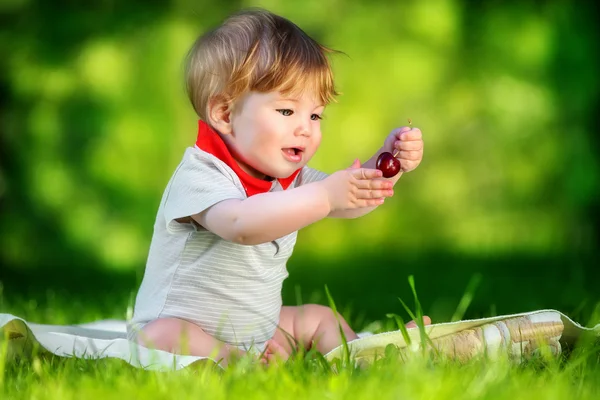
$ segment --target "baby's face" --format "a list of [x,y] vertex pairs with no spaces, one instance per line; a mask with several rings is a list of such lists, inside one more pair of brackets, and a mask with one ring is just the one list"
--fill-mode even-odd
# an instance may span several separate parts
[[316,101],[314,97],[306,94],[301,97],[293,98],[286,97],[277,92],[265,93],[251,92],[239,100],[231,117],[233,135],[228,135],[228,141],[234,156],[242,169],[254,176],[262,179],[266,177],[285,178],[289,176],[296,170],[304,166],[312,158],[320,144],[321,138],[320,117],[323,112],[324,107]]

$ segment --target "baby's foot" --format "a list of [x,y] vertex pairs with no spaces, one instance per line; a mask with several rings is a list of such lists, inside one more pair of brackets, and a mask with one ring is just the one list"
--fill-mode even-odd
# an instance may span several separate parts
[[[416,322],[417,321],[411,320],[410,322],[406,324],[406,328],[414,328],[418,326]],[[431,319],[427,316],[423,316],[423,324],[426,326],[431,324]]]
[[272,339],[266,342],[265,351],[261,360],[265,364],[269,365],[274,364],[278,361],[282,361],[284,362],[289,358],[289,354],[284,347],[274,340]]

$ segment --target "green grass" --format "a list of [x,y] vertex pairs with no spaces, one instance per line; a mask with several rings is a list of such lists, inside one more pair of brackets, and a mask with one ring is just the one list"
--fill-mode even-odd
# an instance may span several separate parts
[[[434,354],[417,352],[414,357],[398,359],[398,352],[391,351],[374,365],[361,369],[337,361],[330,364],[311,354],[268,367],[263,367],[246,358],[239,361],[224,371],[207,364],[200,364],[175,372],[159,372],[137,369],[122,361],[113,359],[87,360],[34,355],[30,358],[8,362],[0,344],[0,399],[83,399],[87,398],[116,399],[167,399],[190,398],[212,399],[241,398],[245,399],[302,398],[329,399],[477,399],[596,399],[600,397],[600,352],[597,342],[582,343],[566,350],[558,358],[542,354],[521,364],[504,359],[492,361],[482,357],[463,364],[438,358]],[[10,312],[31,321],[62,324],[81,322],[104,318],[124,318],[123,305],[99,299],[95,304],[85,306],[51,294],[42,305],[31,301],[20,301],[14,297],[9,301],[0,294],[1,312]],[[423,313],[414,285],[414,280],[408,279],[414,296],[415,310],[405,307],[408,314],[418,316]],[[404,323],[394,313],[392,318],[379,322],[380,330],[397,329],[395,323]],[[468,291],[459,304],[455,315],[458,319],[466,310],[471,295]],[[330,296],[330,305],[335,306]]]
[[177,372],[152,372],[135,369],[117,360],[86,361],[53,357],[44,359],[37,358],[6,366],[0,392],[2,399],[80,399],[84,398],[121,399],[135,398],[152,399],[194,398],[211,399],[238,398],[250,399],[275,398],[379,399],[457,399],[544,399],[597,398],[600,394],[600,373],[597,356],[578,354],[570,359],[563,357],[551,360],[533,360],[521,365],[510,364],[504,360],[492,362],[481,359],[462,365],[450,362],[432,362],[423,357],[403,362],[388,358],[364,370],[347,367],[334,372],[320,363],[298,360],[266,368],[242,360],[226,371],[219,371],[206,365],[194,367]]

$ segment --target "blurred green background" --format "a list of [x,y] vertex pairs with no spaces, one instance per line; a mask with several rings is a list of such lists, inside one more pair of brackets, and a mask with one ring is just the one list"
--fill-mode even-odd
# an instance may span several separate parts
[[327,283],[337,304],[358,328],[391,312],[404,315],[398,296],[412,304],[407,275],[414,274],[422,306],[435,322],[449,321],[466,290],[473,298],[464,318],[555,307],[586,324],[600,300],[598,262],[599,219],[599,52],[598,4],[557,0],[544,2],[443,0],[423,1],[345,1],[333,0],[281,1],[98,1],[92,2],[0,0],[0,312],[11,312],[40,322],[73,323],[92,318],[125,318],[143,272],[159,198],[185,148],[195,142],[197,120],[183,90],[183,57],[197,36],[242,7],[261,6],[291,19],[319,41],[348,54],[332,58],[339,90],[344,94],[325,111],[323,144],[310,165],[328,172],[348,167],[356,156],[365,161],[376,151],[389,131],[411,119],[424,133],[425,157],[419,168],[401,178],[394,198],[372,214],[357,220],[325,220],[301,231],[284,290],[284,302],[326,302],[323,288]]

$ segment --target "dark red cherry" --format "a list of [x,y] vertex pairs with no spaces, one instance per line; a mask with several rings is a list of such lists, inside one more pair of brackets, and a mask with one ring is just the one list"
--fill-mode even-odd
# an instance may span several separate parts
[[400,170],[401,166],[400,161],[396,158],[389,152],[382,152],[379,156],[376,162],[376,168],[382,171],[383,177],[388,178],[395,176]]

